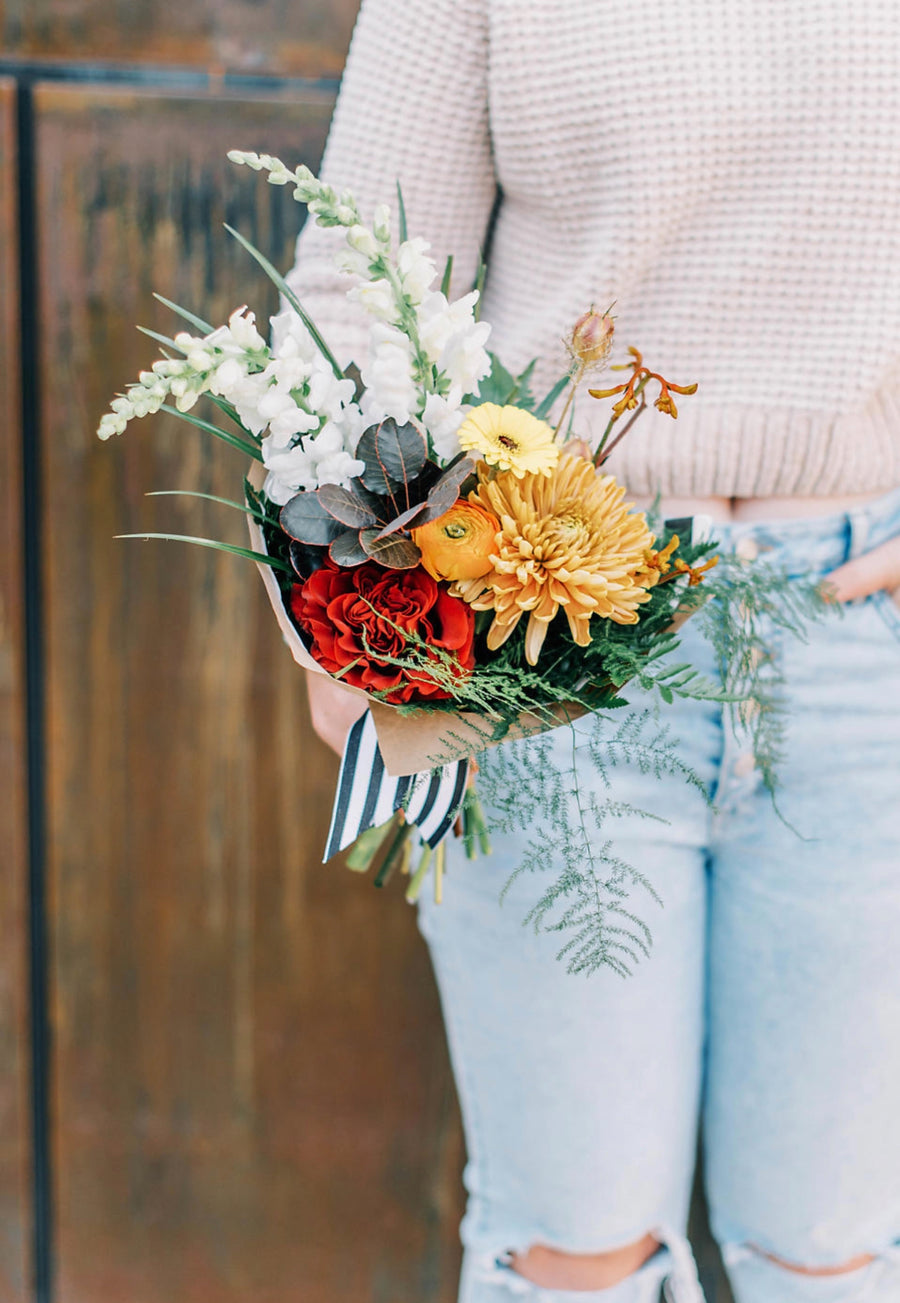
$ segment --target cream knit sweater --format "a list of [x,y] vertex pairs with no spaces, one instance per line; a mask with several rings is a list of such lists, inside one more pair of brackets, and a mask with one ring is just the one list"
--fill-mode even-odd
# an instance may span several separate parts
[[[900,3],[896,0],[646,0],[628,8],[589,0],[363,0],[322,171],[334,185],[354,190],[367,214],[401,182],[412,234],[426,236],[439,263],[454,252],[454,294],[467,290],[498,199],[483,314],[495,326],[490,345],[515,370],[539,356],[538,385],[548,388],[564,368],[563,335],[586,306],[616,303],[618,345],[638,344],[650,364],[677,383],[700,382],[698,396],[682,400],[678,421],[648,411],[609,463],[633,491],[705,496],[821,495],[887,489],[900,483]],[[345,278],[331,270],[338,234],[308,224],[300,238],[293,281],[339,354],[359,360],[366,324],[350,325]],[[583,395],[575,419],[581,432],[605,423],[608,408]]]

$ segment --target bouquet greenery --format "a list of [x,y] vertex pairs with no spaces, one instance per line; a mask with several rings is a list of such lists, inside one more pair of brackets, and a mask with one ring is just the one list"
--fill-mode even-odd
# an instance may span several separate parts
[[[533,364],[514,376],[487,347],[491,326],[479,318],[483,267],[472,291],[451,300],[452,258],[440,280],[424,240],[409,236],[400,193],[397,240],[386,204],[366,224],[353,197],[269,156],[233,151],[231,161],[265,171],[271,184],[288,185],[319,223],[346,232],[338,263],[352,279],[347,308],[370,317],[369,347],[363,368],[341,366],[293,288],[242,235],[232,232],[278,286],[283,300],[266,341],[244,307],[218,328],[165,300],[194,330],[158,339],[164,353],[102,416],[100,438],[121,433],[131,419],[165,409],[244,452],[257,466],[244,482],[244,500],[227,503],[249,517],[251,548],[191,538],[256,560],[296,660],[367,696],[374,741],[366,752],[363,731],[354,729],[345,754],[329,850],[357,839],[347,861],[383,884],[398,865],[409,877],[407,897],[414,900],[429,869],[440,898],[446,836],[459,835],[469,855],[488,850],[488,824],[534,827],[534,840],[518,869],[551,874],[528,921],[563,934],[561,951],[574,971],[627,970],[650,945],[650,932],[628,904],[629,883],[653,887],[614,855],[602,830],[612,806],[580,791],[576,774],[554,770],[540,738],[520,747],[496,745],[568,725],[590,713],[595,725],[582,739],[600,773],[621,758],[657,774],[674,770],[693,782],[662,722],[646,711],[621,714],[629,683],[669,704],[677,696],[724,700],[750,734],[763,779],[773,792],[780,730],[776,668],[765,633],[775,625],[796,632],[825,605],[813,586],[791,582],[771,568],[717,555],[716,543],[686,522],[659,524],[626,502],[626,490],[602,466],[647,407],[676,419],[675,395],[691,395],[698,386],[667,381],[631,347],[619,383],[595,384],[612,359],[615,332],[612,312],[586,311],[567,334],[568,368],[547,394],[532,393]],[[722,682],[713,685],[677,655],[679,626],[693,613],[718,650]],[[602,438],[592,448],[579,437],[575,399],[584,389],[593,400],[614,400]],[[192,411],[201,395],[213,401],[219,419],[207,422]]]

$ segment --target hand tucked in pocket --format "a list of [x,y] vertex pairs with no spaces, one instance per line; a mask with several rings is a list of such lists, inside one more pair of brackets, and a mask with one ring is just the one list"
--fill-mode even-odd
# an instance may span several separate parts
[[877,591],[886,590],[900,603],[900,534],[864,554],[840,566],[826,577],[834,592],[834,601],[847,602],[866,597]]

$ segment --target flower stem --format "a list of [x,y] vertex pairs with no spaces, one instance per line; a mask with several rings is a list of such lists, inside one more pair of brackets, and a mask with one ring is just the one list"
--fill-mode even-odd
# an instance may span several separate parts
[[420,893],[423,882],[432,858],[432,850],[426,843],[418,866],[407,888],[406,897],[407,902],[412,903],[416,902]]
[[398,812],[396,829],[390,841],[382,863],[374,879],[374,887],[381,888],[385,886],[402,860],[404,846],[411,833],[411,825],[406,822],[402,812]]
[[430,391],[429,381],[431,369],[428,358],[422,347],[418,330],[418,321],[415,310],[404,291],[399,273],[389,256],[385,254],[380,256],[375,264],[379,273],[390,284],[400,319],[399,327],[410,341],[414,353],[413,364],[416,379],[421,387],[424,399]]
[[364,873],[370,869],[379,852],[383,847],[390,833],[392,825],[392,819],[379,826],[368,829],[361,833],[349,849],[346,855],[345,862],[347,868],[355,872]]
[[462,832],[466,857],[470,860],[477,859],[476,839],[482,855],[490,855],[491,849],[488,826],[475,786],[469,786],[466,791],[462,809]]
[[434,880],[434,903],[440,905],[442,902],[442,887],[446,856],[446,847],[444,842],[440,842],[435,851]]
[[613,449],[629,431],[646,406],[643,392],[647,384],[652,377],[648,374],[643,377],[634,390],[634,397],[642,396],[640,405],[620,432],[607,449],[607,442],[615,425],[623,413],[614,414],[611,418],[601,439],[593,459],[595,467],[599,467]]
[[581,363],[572,378],[567,398],[554,431],[554,440],[558,437],[563,426],[575,396],[577,389],[583,378],[586,370],[585,365]]
[[640,404],[618,434],[608,445],[604,454],[600,457],[600,449],[598,452],[599,461],[595,458],[595,465],[600,466],[608,459],[614,449],[628,433],[638,419],[646,408],[646,400],[642,394]]

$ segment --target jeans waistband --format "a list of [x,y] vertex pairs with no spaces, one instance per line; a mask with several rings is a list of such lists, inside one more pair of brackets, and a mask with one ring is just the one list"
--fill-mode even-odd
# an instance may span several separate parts
[[849,560],[861,555],[900,533],[900,488],[847,511],[828,515],[750,523],[714,523],[711,535],[721,543],[723,551],[740,550],[741,541],[752,540],[753,551],[784,568],[791,574],[825,573]]

